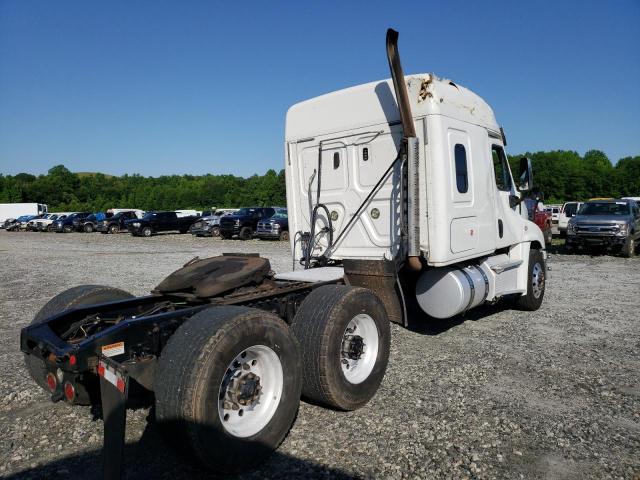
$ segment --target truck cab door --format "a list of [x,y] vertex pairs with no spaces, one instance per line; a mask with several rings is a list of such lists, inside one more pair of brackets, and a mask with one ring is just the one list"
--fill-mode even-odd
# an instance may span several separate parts
[[517,198],[515,187],[504,148],[498,140],[489,137],[490,153],[492,160],[496,191],[495,189],[496,235],[496,248],[502,248],[521,242],[522,233],[521,229],[522,221],[521,212],[518,206],[511,206],[511,198]]

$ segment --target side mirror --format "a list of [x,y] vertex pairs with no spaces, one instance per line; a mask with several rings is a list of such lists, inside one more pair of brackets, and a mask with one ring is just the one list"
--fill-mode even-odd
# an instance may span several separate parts
[[519,175],[518,190],[523,192],[525,191],[529,191],[533,189],[533,180],[532,167],[531,160],[525,156],[520,159],[519,171]]

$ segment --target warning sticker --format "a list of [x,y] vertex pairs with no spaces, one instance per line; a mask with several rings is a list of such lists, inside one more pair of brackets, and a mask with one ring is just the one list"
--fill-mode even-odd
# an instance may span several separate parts
[[102,354],[107,357],[111,357],[123,354],[125,353],[124,342],[119,342],[103,346],[102,347]]

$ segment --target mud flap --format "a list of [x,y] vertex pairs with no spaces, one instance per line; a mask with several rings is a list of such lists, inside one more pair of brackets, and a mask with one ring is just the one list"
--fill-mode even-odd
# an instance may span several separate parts
[[122,474],[123,460],[123,451],[125,439],[126,417],[126,407],[129,384],[129,377],[125,368],[120,364],[111,360],[107,357],[101,356],[99,361],[98,372],[100,379],[101,400],[104,424],[104,439],[102,461],[103,480],[110,480],[120,479]]

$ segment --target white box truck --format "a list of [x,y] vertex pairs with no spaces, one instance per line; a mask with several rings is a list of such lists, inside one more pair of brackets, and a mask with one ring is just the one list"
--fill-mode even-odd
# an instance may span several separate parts
[[4,223],[4,221],[10,218],[17,218],[24,215],[42,215],[47,213],[47,205],[39,203],[4,203],[0,205],[0,223]]

